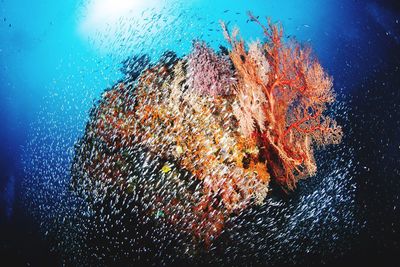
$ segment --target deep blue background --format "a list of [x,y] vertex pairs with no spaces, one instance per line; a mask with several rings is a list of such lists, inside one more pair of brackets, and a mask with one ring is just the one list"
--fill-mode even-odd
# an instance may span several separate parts
[[[395,1],[306,1],[252,1],[251,5],[236,1],[207,1],[195,1],[185,6],[187,14],[181,20],[181,24],[191,23],[191,13],[203,18],[201,22],[213,29],[217,27],[214,22],[222,19],[240,26],[244,36],[260,36],[260,30],[246,22],[245,12],[252,9],[256,15],[272,17],[276,21],[281,21],[287,34],[311,45],[327,70],[334,77],[335,89],[342,93],[339,97],[350,99],[350,111],[349,140],[356,149],[355,162],[360,162],[356,180],[358,185],[357,198],[358,208],[363,211],[367,225],[356,239],[347,241],[354,244],[354,249],[339,259],[339,263],[355,263],[390,262],[399,251],[400,167],[400,9]],[[29,140],[32,127],[42,114],[49,114],[53,107],[47,106],[46,97],[55,93],[82,98],[88,98],[87,91],[80,90],[84,86],[90,88],[92,99],[86,99],[79,108],[76,115],[87,114],[92,100],[98,97],[101,91],[119,78],[118,64],[126,55],[116,54],[114,50],[102,51],[79,34],[80,6],[83,1],[46,1],[0,0],[0,120],[2,124],[0,128],[0,261],[9,259],[18,265],[58,264],[60,259],[49,251],[49,245],[39,236],[37,224],[26,212],[21,204],[21,181],[24,175],[21,154]],[[215,40],[222,40],[215,31],[210,31],[206,28],[199,32],[194,28],[186,27],[187,36],[179,42],[172,32],[165,32],[168,43],[149,51],[156,57],[159,50],[171,48],[182,54],[187,53],[191,38],[200,37],[216,46]],[[84,117],[77,116],[68,123],[84,124]],[[50,112],[39,113],[45,109]]]

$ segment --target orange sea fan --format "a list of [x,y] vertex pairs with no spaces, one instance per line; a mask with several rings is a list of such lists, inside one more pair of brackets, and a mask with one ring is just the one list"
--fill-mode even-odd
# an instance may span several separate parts
[[[310,49],[304,49],[294,41],[287,43],[283,41],[283,28],[267,19],[268,26],[265,26],[249,12],[250,19],[261,26],[268,41],[262,44],[254,43],[247,49],[243,40],[238,39],[238,32],[236,28],[231,35],[225,24],[221,23],[225,37],[232,47],[230,57],[235,67],[238,81],[237,107],[235,115],[238,120],[243,136],[255,135],[259,146],[263,148],[263,153],[268,163],[268,170],[277,181],[291,190],[298,180],[314,174],[317,169],[313,155],[313,146],[340,142],[342,135],[341,129],[332,118],[323,115],[327,105],[333,102],[335,98],[332,88],[332,80],[324,71],[321,65],[312,55]],[[256,97],[261,91],[266,101],[261,97]],[[254,102],[261,107],[255,109]]]

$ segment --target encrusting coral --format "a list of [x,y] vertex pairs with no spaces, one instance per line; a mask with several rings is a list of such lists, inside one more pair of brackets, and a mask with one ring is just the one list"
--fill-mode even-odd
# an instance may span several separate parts
[[249,13],[251,19],[262,27],[267,41],[250,43],[247,47],[244,41],[238,38],[239,31],[235,29],[230,34],[225,24],[221,23],[225,37],[231,46],[228,55],[216,52],[201,41],[194,42],[193,50],[187,57],[179,58],[169,52],[156,64],[148,67],[137,77],[129,77],[104,93],[103,98],[93,110],[83,138],[77,143],[72,171],[72,187],[88,196],[99,183],[116,184],[127,194],[146,191],[141,200],[147,201],[145,213],[152,214],[157,210],[167,217],[166,222],[208,244],[221,233],[227,218],[254,204],[262,204],[268,192],[268,184],[272,178],[288,190],[293,189],[299,179],[314,175],[317,169],[313,150],[317,147],[341,142],[342,131],[333,119],[324,115],[328,105],[334,101],[332,81],[308,49],[303,49],[296,42],[284,43],[282,28],[270,22],[265,26]]

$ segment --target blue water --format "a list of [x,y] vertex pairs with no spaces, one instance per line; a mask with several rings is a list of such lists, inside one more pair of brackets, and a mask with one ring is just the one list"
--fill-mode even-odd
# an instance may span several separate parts
[[[392,252],[399,248],[399,178],[400,132],[399,128],[400,48],[400,12],[394,1],[301,0],[283,1],[224,1],[195,0],[187,1],[95,0],[91,1],[77,0],[52,1],[0,0],[0,116],[2,124],[0,128],[0,237],[0,251],[21,263],[33,262],[58,263],[59,257],[48,252],[51,246],[39,232],[40,219],[34,219],[27,210],[24,181],[39,175],[30,171],[40,171],[44,178],[58,171],[67,176],[62,166],[67,166],[74,141],[82,132],[90,110],[95,100],[99,99],[102,91],[123,77],[120,62],[134,54],[149,54],[154,62],[164,50],[173,50],[180,56],[189,53],[193,39],[203,39],[215,48],[225,43],[219,27],[220,20],[239,27],[244,38],[251,41],[263,36],[258,26],[249,22],[246,14],[248,10],[261,17],[267,16],[282,23],[287,38],[294,37],[303,44],[311,46],[325,68],[334,78],[334,86],[339,98],[348,101],[350,111],[347,123],[349,146],[355,149],[354,161],[357,169],[351,176],[357,184],[356,201],[357,208],[365,211],[360,213],[367,226],[358,239],[338,261],[349,261],[354,257],[380,248],[377,258],[390,258]],[[21,245],[28,239],[30,245]]]

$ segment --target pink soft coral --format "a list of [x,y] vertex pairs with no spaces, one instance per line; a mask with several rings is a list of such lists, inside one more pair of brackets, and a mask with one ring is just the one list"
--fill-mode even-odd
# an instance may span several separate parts
[[230,95],[232,85],[234,82],[233,73],[231,69],[231,64],[228,57],[217,54],[203,42],[195,42],[193,46],[193,50],[188,57],[188,67],[187,71],[188,75],[188,83],[191,88],[202,95]]

